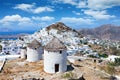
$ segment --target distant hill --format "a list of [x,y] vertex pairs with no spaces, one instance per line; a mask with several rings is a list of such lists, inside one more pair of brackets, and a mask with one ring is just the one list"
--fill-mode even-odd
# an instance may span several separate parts
[[9,32],[5,31],[7,32],[3,31],[3,33],[1,30],[0,35],[0,39],[14,39],[24,36],[31,34],[35,33],[33,32],[35,31],[7,31]]
[[111,24],[104,24],[106,25],[102,25],[96,28],[92,29],[85,29],[79,30],[84,36],[89,35],[90,35],[95,38],[103,39],[116,40],[120,40],[120,26],[116,26]]
[[9,35],[0,35],[0,39],[13,39],[18,38],[22,36],[29,35],[27,34],[21,33],[21,34]]

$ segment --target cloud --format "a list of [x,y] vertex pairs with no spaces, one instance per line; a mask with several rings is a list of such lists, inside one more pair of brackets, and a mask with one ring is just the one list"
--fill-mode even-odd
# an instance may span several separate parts
[[38,25],[39,28],[40,26],[40,30],[41,29],[48,26],[52,24],[53,23],[44,22],[40,22]]
[[65,3],[73,5],[77,5],[76,4],[75,0],[60,0],[63,1]]
[[92,20],[88,19],[81,18],[69,17],[62,17],[60,21],[70,23],[74,23],[78,24],[76,23],[81,24],[92,24]]
[[75,11],[71,11],[75,14],[78,15],[80,15],[80,13]]
[[111,18],[115,18],[115,16],[113,15],[106,14],[108,13],[104,10],[101,11],[97,10],[85,10],[84,13],[85,14],[89,15],[96,19],[102,19],[106,20]]
[[77,6],[76,4],[77,8],[86,8],[87,6],[87,2],[85,1],[82,1],[78,2]]
[[12,29],[7,27],[0,27],[0,32],[8,32],[12,31]]
[[23,4],[19,4],[14,7],[14,9],[20,9],[26,11],[30,11],[35,5],[35,3],[31,4],[27,4],[21,3]]
[[55,11],[51,8],[47,7],[39,7],[35,9],[34,8],[32,12],[36,14],[43,12],[50,12]]
[[51,21],[55,19],[56,18],[48,16],[38,17],[34,17],[33,15],[32,19],[34,20],[47,21]]
[[77,7],[78,8],[87,8],[91,9],[100,10],[104,9],[111,8],[114,6],[119,6],[120,4],[120,0],[52,0],[53,3],[60,3],[73,5]]
[[53,4],[58,3],[62,3],[67,4],[76,5],[76,3],[77,5],[76,0],[52,0]]
[[99,9],[103,9],[112,8],[114,6],[119,6],[120,4],[120,0],[89,0],[87,1],[88,5],[88,8],[98,10]]
[[16,30],[14,31],[19,30],[25,30],[23,31],[28,30],[33,30],[31,31],[36,30],[37,30],[41,28],[42,27],[44,27],[48,25],[49,24],[53,23],[53,21],[55,18],[50,16],[46,16],[38,17],[39,16],[27,17],[21,16],[17,14],[13,15],[7,15],[0,19],[0,26],[3,28],[0,28],[0,29],[4,28],[2,29],[8,28],[12,30]]
[[60,22],[63,22],[69,26],[71,26],[75,28],[81,27],[85,27],[89,25],[93,24],[93,20],[89,19],[82,18],[70,17],[62,17],[60,20]]
[[55,4],[57,3],[68,4],[75,6],[78,8],[86,8],[87,6],[87,0],[52,0],[52,3]]
[[46,6],[44,7],[36,7],[35,3],[31,4],[27,4],[21,3],[23,4],[19,4],[14,7],[14,9],[19,9],[24,11],[31,12],[35,14],[41,13],[44,12],[50,12],[55,11],[51,8]]
[[2,23],[4,25],[9,25],[13,23],[23,24],[23,26],[26,22],[26,24],[32,22],[30,18],[26,17],[21,17],[21,16],[17,14],[15,15],[8,15],[6,16],[2,19],[0,19],[0,23]]

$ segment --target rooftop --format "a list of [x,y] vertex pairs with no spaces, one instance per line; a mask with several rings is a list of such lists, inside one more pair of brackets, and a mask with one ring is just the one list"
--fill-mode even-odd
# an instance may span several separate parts
[[38,42],[35,38],[29,45],[28,43],[28,47],[32,49],[36,48],[40,48],[38,47],[42,46],[40,42]]
[[45,47],[46,50],[50,51],[54,51],[65,50],[66,48],[66,46],[58,39],[54,37]]

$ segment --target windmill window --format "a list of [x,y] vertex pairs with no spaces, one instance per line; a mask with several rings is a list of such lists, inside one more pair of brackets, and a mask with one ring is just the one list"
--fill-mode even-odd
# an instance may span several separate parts
[[34,49],[37,50],[37,48]]
[[62,51],[60,49],[60,54],[62,54]]

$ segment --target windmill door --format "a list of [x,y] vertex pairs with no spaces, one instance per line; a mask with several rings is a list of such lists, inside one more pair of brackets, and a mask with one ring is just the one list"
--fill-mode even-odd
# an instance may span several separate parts
[[59,72],[59,64],[55,64],[55,72]]

